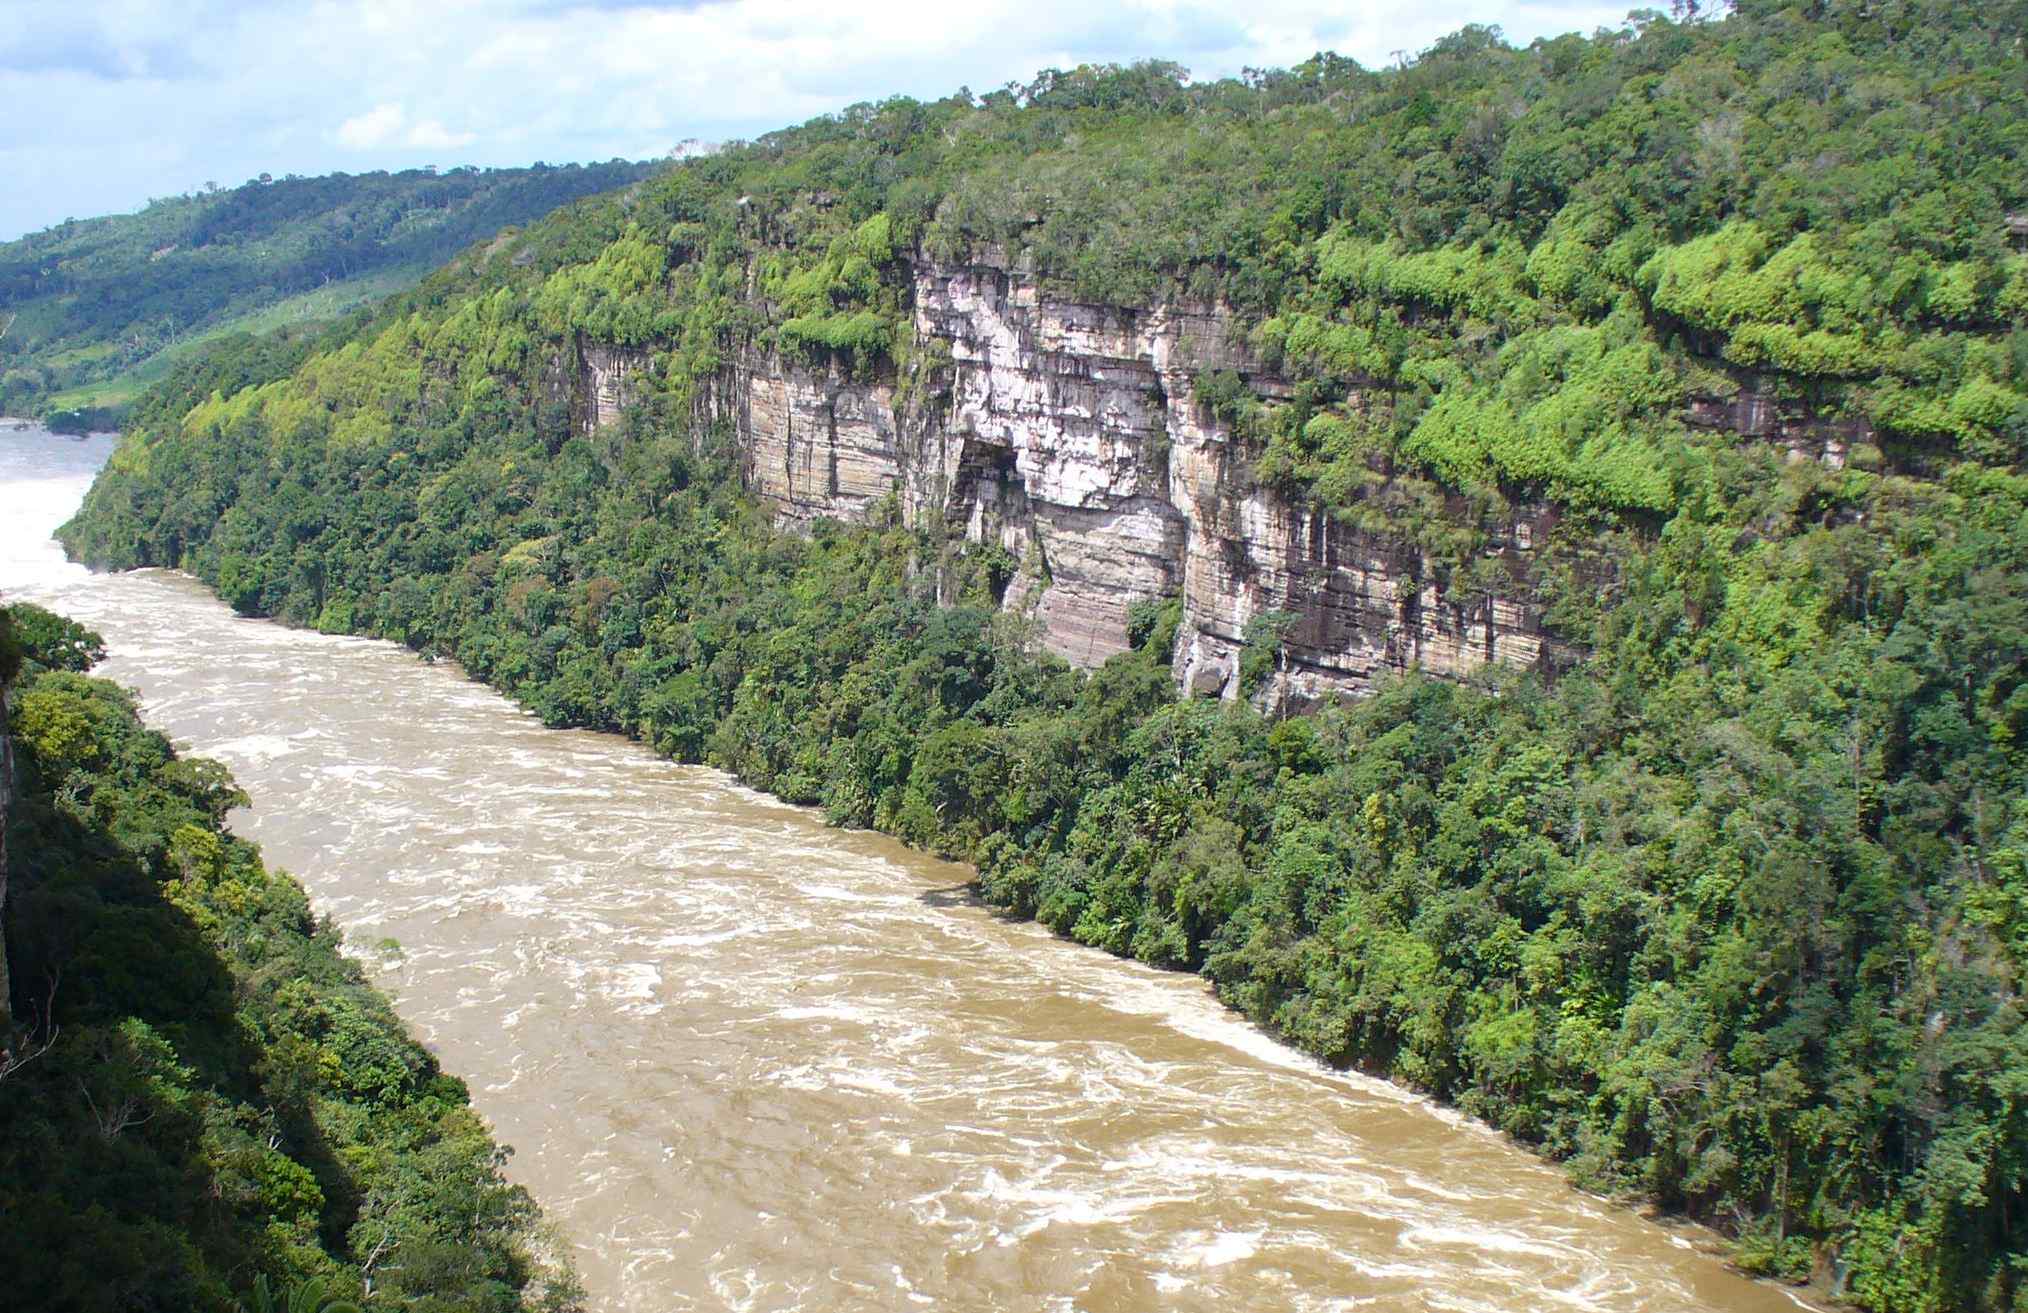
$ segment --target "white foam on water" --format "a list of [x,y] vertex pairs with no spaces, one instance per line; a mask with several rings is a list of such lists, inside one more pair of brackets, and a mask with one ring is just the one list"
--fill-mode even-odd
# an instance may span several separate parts
[[505,914],[528,919],[541,919],[553,909],[548,890],[543,884],[529,882],[490,885],[483,890],[488,902]]
[[738,929],[728,929],[720,931],[665,934],[643,941],[643,946],[666,951],[689,948],[700,948],[723,943],[745,937],[748,932]]
[[338,762],[321,767],[320,773],[326,780],[372,791],[384,791],[394,787],[394,782],[388,781],[386,777],[396,774],[394,768],[384,764],[356,762]]
[[831,1074],[833,1087],[865,1093],[895,1097],[904,1096],[911,1092],[906,1086],[891,1077],[878,1072],[848,1066]]
[[820,1019],[848,1021],[865,1025],[882,1019],[876,1011],[864,1005],[841,1001],[828,1001],[820,1004],[783,1006],[774,1009],[768,1014],[776,1020],[789,1021]]
[[1409,1250],[1445,1246],[1465,1249],[1476,1254],[1488,1253],[1521,1254],[1556,1259],[1584,1256],[1582,1252],[1568,1245],[1546,1243],[1506,1232],[1488,1229],[1466,1229],[1435,1225],[1413,1227],[1400,1236],[1399,1244]]
[[1252,1257],[1258,1252],[1261,1239],[1266,1233],[1264,1229],[1245,1233],[1231,1232],[1216,1233],[1195,1255],[1196,1266],[1209,1268],[1222,1266]]
[[1131,1194],[1101,1190],[1050,1186],[1028,1181],[1015,1182],[1003,1177],[997,1169],[988,1168],[973,1195],[1001,1206],[1011,1206],[1026,1219],[1005,1231],[1010,1238],[1021,1238],[1053,1225],[1087,1227],[1119,1223],[1162,1204],[1190,1203],[1192,1196],[1172,1193]]
[[887,906],[905,905],[912,901],[901,895],[873,894],[859,890],[830,885],[805,883],[799,886],[800,892],[807,896],[830,901]]
[[621,963],[609,971],[606,993],[609,998],[632,1004],[653,1000],[662,983],[662,973],[655,964],[642,962]]
[[300,751],[299,736],[268,733],[244,736],[208,746],[207,753],[229,763],[267,763]]
[[1409,1091],[1361,1073],[1335,1071],[1312,1057],[1279,1042],[1222,1006],[1200,982],[1125,963],[1113,964],[1126,979],[1109,980],[1100,1001],[1108,1008],[1130,1015],[1151,1018],[1184,1035],[1223,1046],[1263,1064],[1336,1083],[1368,1096],[1399,1104],[1423,1106],[1427,1103]]

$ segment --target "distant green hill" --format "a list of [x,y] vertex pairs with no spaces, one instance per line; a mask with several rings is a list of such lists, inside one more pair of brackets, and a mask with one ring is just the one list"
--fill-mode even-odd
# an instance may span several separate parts
[[582,197],[634,183],[657,166],[616,161],[602,164],[483,170],[470,168],[252,181],[236,188],[153,201],[140,213],[69,222],[0,246],[0,413],[49,414],[79,408],[115,411],[165,372],[181,350],[226,331],[269,329],[328,318],[405,286],[466,245]]

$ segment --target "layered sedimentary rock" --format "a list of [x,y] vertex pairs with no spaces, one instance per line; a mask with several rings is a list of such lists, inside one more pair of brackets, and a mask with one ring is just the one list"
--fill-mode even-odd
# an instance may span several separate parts
[[647,355],[638,350],[601,344],[586,344],[580,347],[580,374],[578,387],[572,401],[574,414],[581,430],[588,433],[616,421],[627,404],[639,391],[639,381],[647,367]]
[[[1231,522],[1194,532],[1184,597],[1186,622],[1177,653],[1178,673],[1194,691],[1232,693],[1249,620],[1271,612],[1283,617],[1278,670],[1263,696],[1284,703],[1310,706],[1336,692],[1364,690],[1377,676],[1413,665],[1452,677],[1495,662],[1524,668],[1555,664],[1568,656],[1543,629],[1538,603],[1522,590],[1459,601],[1440,585],[1437,566],[1412,544],[1338,523],[1317,509],[1258,494],[1235,499]],[[1546,524],[1546,513],[1517,519],[1485,550],[1520,582]]]
[[[1445,595],[1436,570],[1413,546],[1338,523],[1251,480],[1246,455],[1198,399],[1194,381],[1206,370],[1233,370],[1260,396],[1284,395],[1287,386],[1249,353],[1229,311],[1212,304],[1126,309],[1064,301],[1001,261],[948,267],[921,259],[913,264],[914,349],[901,377],[868,378],[788,360],[757,345],[736,352],[699,398],[699,420],[731,426],[751,489],[787,523],[859,518],[891,494],[905,517],[938,519],[974,542],[999,544],[1020,565],[1004,604],[1033,614],[1042,643],[1074,663],[1091,667],[1128,648],[1128,609],[1143,599],[1181,596],[1185,612],[1175,656],[1178,677],[1195,691],[1237,697],[1239,657],[1254,618],[1282,612],[1282,653],[1261,697],[1300,704],[1366,688],[1377,674],[1413,665],[1455,675],[1493,661],[1528,667],[1556,658],[1537,604],[1519,582],[1547,524],[1543,511],[1520,517],[1487,550],[1509,564],[1515,588],[1458,605]],[[641,361],[605,348],[586,348],[579,413],[594,427],[618,414]]]
[[814,369],[787,362],[770,353],[743,351],[709,386],[701,403],[707,420],[731,422],[738,439],[748,488],[773,506],[780,521],[805,525],[819,518],[856,519],[900,485],[906,463],[899,442],[900,416],[892,383],[850,379],[835,368]]
[[1696,427],[1724,430],[1770,442],[1787,450],[1791,460],[1815,460],[1835,468],[1843,468],[1852,446],[1874,442],[1875,435],[1871,424],[1862,417],[1826,418],[1816,413],[1803,401],[1784,399],[1759,387],[1748,387],[1729,397],[1692,397],[1684,418]]
[[1187,409],[1190,386],[1173,357],[1183,331],[1166,310],[1142,314],[1049,300],[1030,282],[988,265],[956,269],[918,268],[915,292],[917,338],[942,345],[950,361],[947,393],[923,451],[935,459],[936,477],[921,489],[924,510],[940,510],[973,538],[997,541],[1023,564],[1014,604],[1032,606],[1046,645],[1076,664],[1095,665],[1127,648],[1126,610],[1136,600],[1176,594],[1184,586],[1191,516],[1175,503],[1169,475],[1178,386]]

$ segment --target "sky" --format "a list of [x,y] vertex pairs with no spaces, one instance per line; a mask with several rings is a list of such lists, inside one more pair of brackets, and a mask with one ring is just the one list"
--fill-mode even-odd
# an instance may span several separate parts
[[748,138],[856,103],[901,94],[932,100],[966,85],[978,93],[1083,62],[1171,59],[1204,78],[1291,64],[1325,48],[1380,67],[1470,22],[1498,24],[1511,41],[1620,23],[1630,5],[1569,0],[1246,0],[964,0],[683,0],[637,3],[626,0],[0,0],[0,241],[71,218],[135,210],[151,199],[273,175],[660,157],[682,141]]

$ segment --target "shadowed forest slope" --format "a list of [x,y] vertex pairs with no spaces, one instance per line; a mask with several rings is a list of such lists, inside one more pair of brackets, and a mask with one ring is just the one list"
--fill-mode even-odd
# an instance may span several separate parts
[[256,848],[224,831],[224,814],[247,799],[217,762],[181,756],[139,721],[129,692],[84,673],[103,650],[98,636],[31,604],[0,610],[1,705],[17,785],[5,802],[5,954],[12,990],[0,1029],[0,1262],[16,1307],[76,1310],[236,1310],[261,1276],[288,1288],[311,1279],[366,1308],[474,1312],[573,1308],[574,1281],[539,1258],[536,1207],[499,1173],[506,1156],[468,1106],[467,1093],[407,1032],[291,877],[265,867]]

